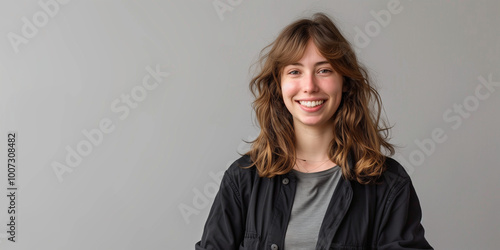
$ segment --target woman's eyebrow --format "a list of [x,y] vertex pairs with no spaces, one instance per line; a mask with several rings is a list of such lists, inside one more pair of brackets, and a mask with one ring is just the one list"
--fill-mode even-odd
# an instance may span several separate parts
[[[315,68],[316,67],[320,65],[326,64],[330,64],[329,63],[328,61],[321,61],[314,64]],[[295,63],[293,63],[289,65],[297,66],[301,66],[303,67],[304,65],[298,62]]]

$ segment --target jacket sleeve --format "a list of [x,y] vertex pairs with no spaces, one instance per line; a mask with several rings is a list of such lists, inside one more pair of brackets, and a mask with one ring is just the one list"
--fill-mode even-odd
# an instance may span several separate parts
[[215,198],[205,225],[201,240],[195,244],[195,250],[225,250],[238,249],[243,239],[245,228],[245,209],[243,209],[242,198],[234,179],[228,171],[226,171],[221,182],[220,188]]
[[424,237],[424,229],[421,223],[422,214],[420,204],[412,183],[410,179],[408,178],[394,189],[387,202],[383,217],[379,234],[378,245],[378,249],[382,250],[389,249],[433,249]]

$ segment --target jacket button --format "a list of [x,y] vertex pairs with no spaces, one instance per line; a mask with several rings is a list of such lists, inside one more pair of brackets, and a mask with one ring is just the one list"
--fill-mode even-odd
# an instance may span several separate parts
[[284,178],[282,181],[283,184],[286,185],[289,183],[289,179],[288,178]]
[[276,244],[272,244],[271,246],[271,250],[278,250],[278,246]]

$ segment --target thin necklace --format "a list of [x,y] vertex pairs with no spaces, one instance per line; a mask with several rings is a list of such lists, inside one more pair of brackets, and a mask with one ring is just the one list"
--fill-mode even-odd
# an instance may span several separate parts
[[[298,161],[296,163],[297,167],[300,168],[304,169],[304,172],[309,173],[312,171],[316,170],[317,169],[331,159],[328,159],[324,161],[316,167],[312,169],[311,168],[308,172],[304,167],[299,166]],[[297,159],[305,162],[307,160],[298,158]]]
[[[321,161],[316,161],[308,160],[300,158],[296,158],[299,160],[311,162],[323,162]],[[325,161],[329,160],[330,159],[326,159]]]

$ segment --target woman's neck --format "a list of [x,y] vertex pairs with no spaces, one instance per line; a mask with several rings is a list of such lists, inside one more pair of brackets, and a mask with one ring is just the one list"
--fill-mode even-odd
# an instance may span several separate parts
[[328,157],[329,146],[331,141],[333,138],[333,130],[331,126],[325,126],[321,128],[302,125],[296,126],[295,125],[296,149],[297,158],[308,161],[312,162],[325,161]]

